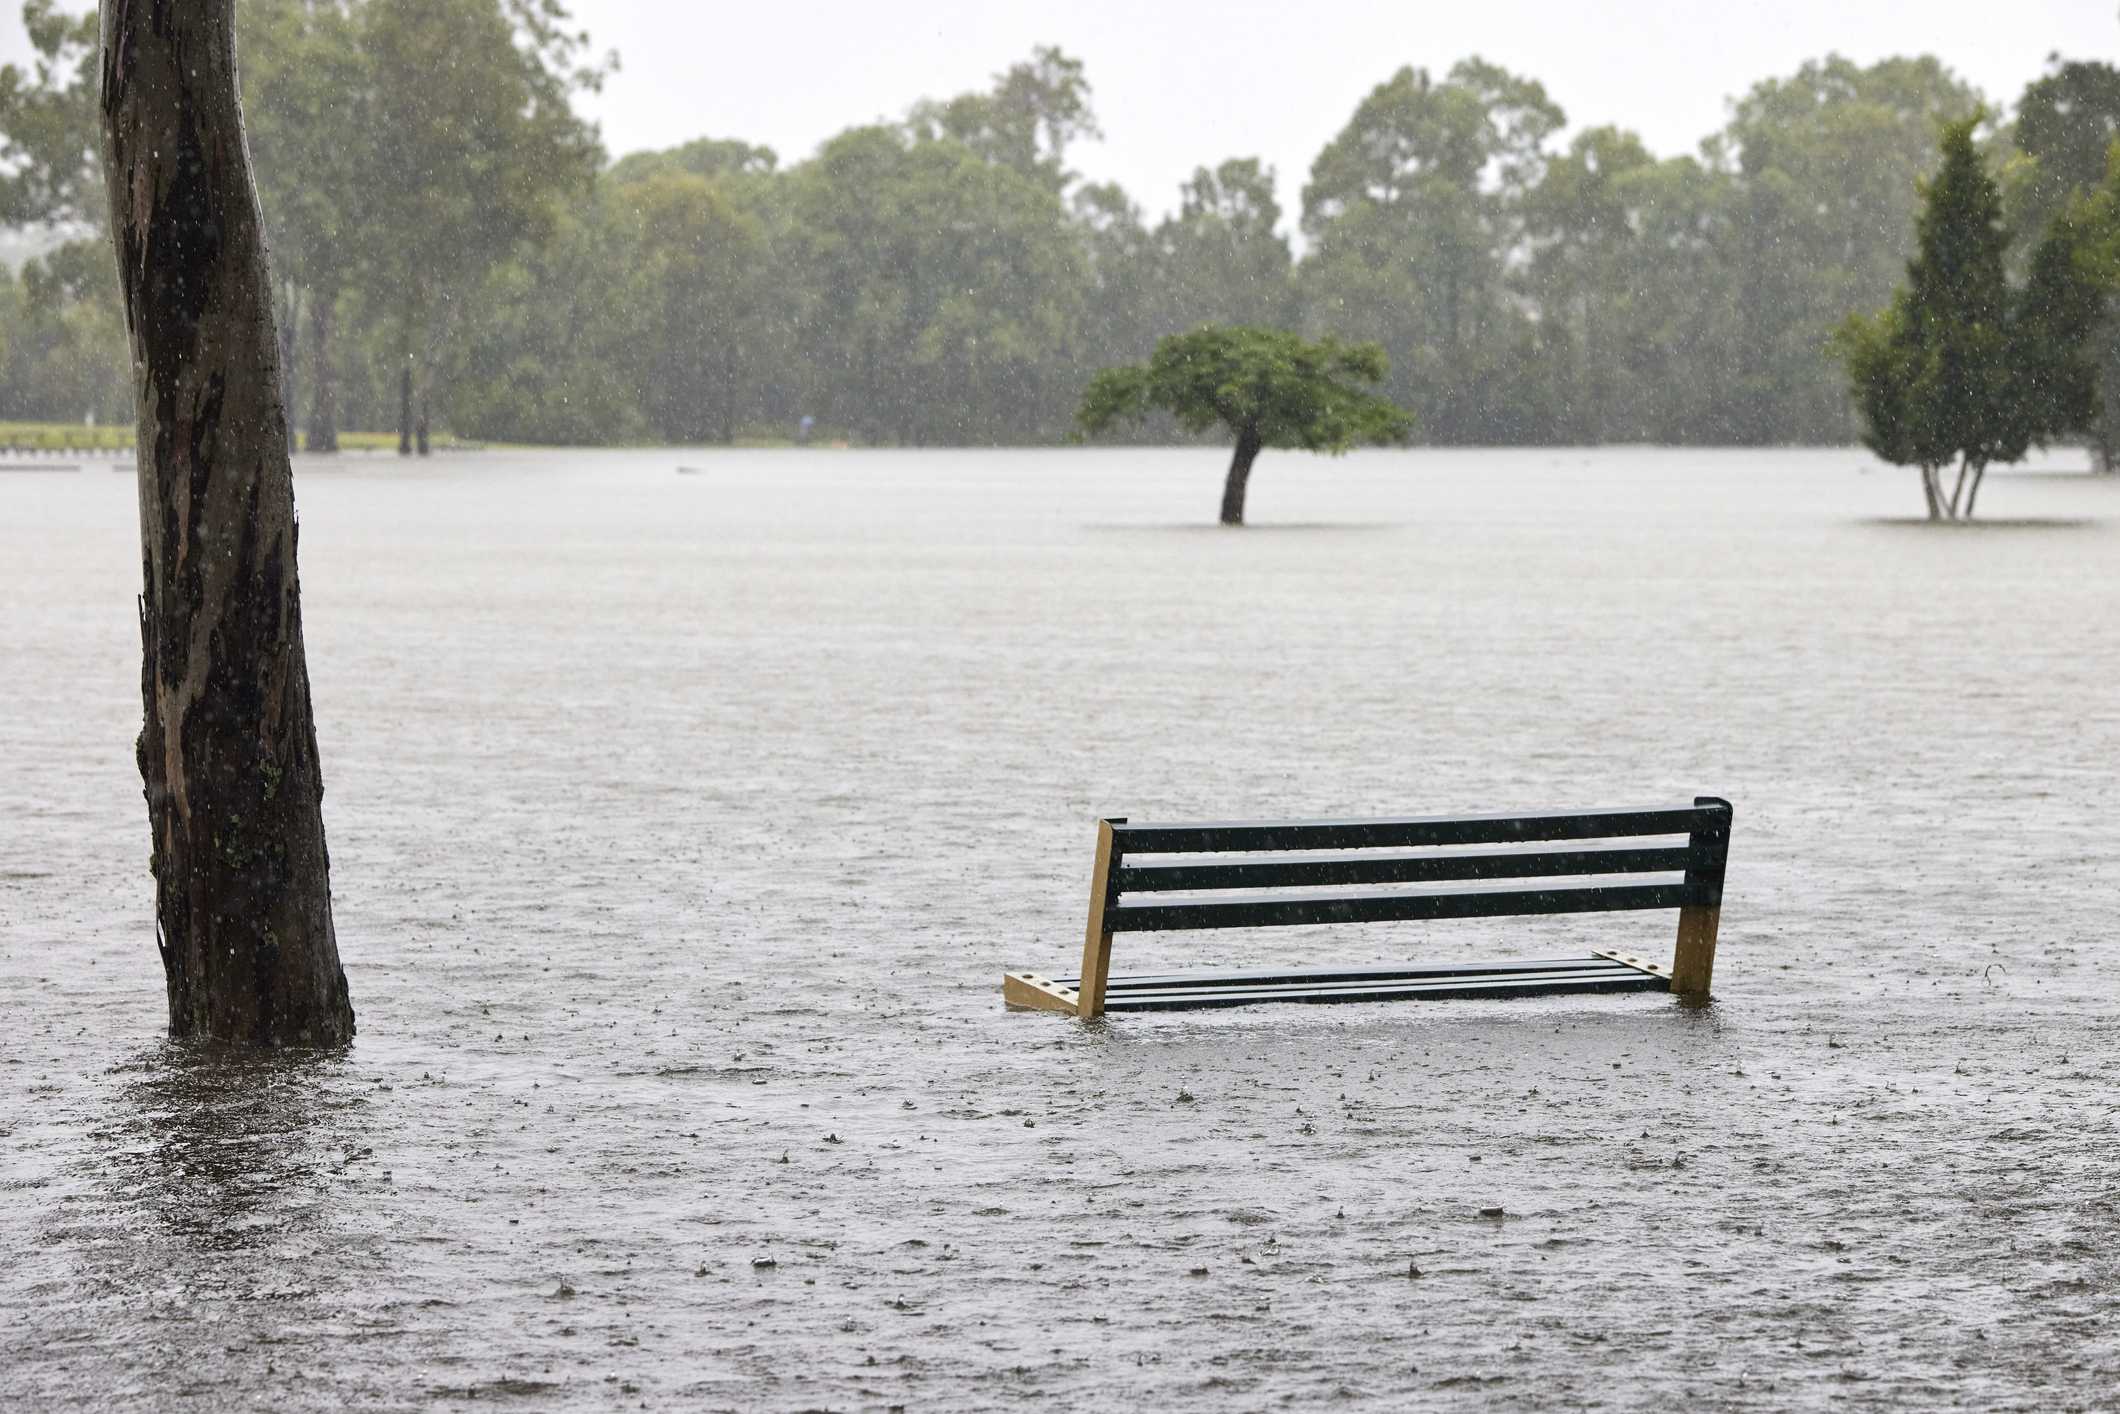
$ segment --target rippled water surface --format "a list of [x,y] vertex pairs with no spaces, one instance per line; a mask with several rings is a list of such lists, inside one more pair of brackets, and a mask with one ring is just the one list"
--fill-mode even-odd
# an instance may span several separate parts
[[[137,533],[131,480],[107,467],[0,480],[0,1405],[17,1408],[1224,1408],[1359,1402],[1435,1407],[2116,1408],[2120,1375],[2120,480],[1998,473],[1979,530],[1915,526],[1916,481],[1851,453],[1600,451],[1268,456],[1243,533],[1211,529],[1221,461],[1214,452],[545,453],[301,463],[302,565],[341,939],[361,1033],[343,1057],[238,1062],[166,1046],[138,775]],[[1395,813],[1683,800],[1706,791],[1737,803],[1716,1004],[1691,1012],[1660,996],[1242,1010],[1073,1022],[1000,1009],[1004,967],[1066,970],[1080,941],[1094,820]],[[1669,944],[1670,914],[1120,938],[1121,971],[1198,961],[1457,959]]]

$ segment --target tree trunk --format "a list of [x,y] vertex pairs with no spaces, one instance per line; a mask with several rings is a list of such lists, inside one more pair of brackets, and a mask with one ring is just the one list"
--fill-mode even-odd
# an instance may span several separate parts
[[1967,520],[1973,519],[1978,496],[1984,480],[1985,462],[1980,462],[1973,465],[1971,482],[1962,517]]
[[[292,281],[287,284],[286,318],[279,322],[278,341],[283,383],[283,408],[292,409],[298,405],[297,360],[298,351],[296,347],[299,294]],[[288,415],[284,419],[287,450],[291,456],[300,450],[294,417]]]
[[1947,505],[1947,519],[1956,520],[1960,518],[1961,501],[1971,469],[1971,461],[1962,459]]
[[271,300],[256,197],[243,139],[234,62],[234,0],[105,0],[102,16],[104,166],[135,376],[144,584],[142,603],[144,728],[137,745],[152,829],[158,928],[173,1035],[266,1045],[346,1043],[355,1024],[334,938],[317,753],[300,613],[295,512]]
[[415,443],[417,454],[421,457],[430,456],[429,421],[426,398],[423,394],[420,400],[419,409],[414,426]]
[[336,433],[336,391],[330,346],[336,295],[327,289],[312,292],[310,312],[312,397],[308,433],[308,449],[312,452],[336,453],[339,449]]
[[1921,465],[1920,472],[1929,521],[1938,521],[1943,519],[1941,508],[1942,504],[1940,490],[1937,484],[1935,468],[1927,465]]
[[722,411],[719,440],[725,446],[733,445],[735,433],[735,419],[737,399],[737,379],[734,348],[731,342],[724,339],[721,352]]
[[1220,514],[1221,525],[1242,526],[1248,481],[1253,463],[1261,447],[1261,440],[1256,426],[1247,424],[1239,433],[1226,481]]
[[398,451],[401,456],[412,455],[412,395],[413,379],[409,360],[401,372],[399,395],[399,442]]
[[2100,474],[2111,474],[2120,469],[2120,299],[2108,298],[2105,303],[2105,314],[2098,333],[2094,337],[2097,341],[2097,370],[2099,410],[2089,430],[2093,470]]

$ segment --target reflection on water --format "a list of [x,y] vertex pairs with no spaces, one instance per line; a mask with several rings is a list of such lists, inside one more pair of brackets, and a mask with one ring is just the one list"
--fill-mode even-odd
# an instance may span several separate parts
[[358,1113],[338,1091],[348,1062],[337,1054],[280,1052],[261,1056],[165,1041],[120,1064],[113,1073],[118,1082],[89,1156],[100,1200],[114,1214],[131,1214],[146,1233],[222,1258],[269,1246],[284,1236],[312,1234],[332,1217],[324,1199],[335,1175],[360,1156]]
[[[285,1362],[346,1315],[346,1283],[361,1265],[350,1236],[374,1220],[373,1210],[345,1221],[356,1182],[348,1173],[369,1150],[367,1113],[345,1056],[319,1053],[250,1054],[161,1040],[45,1094],[19,1149],[3,1154],[0,1179],[38,1202],[0,1225],[0,1235],[22,1238],[14,1269],[0,1276],[9,1321],[0,1356],[0,1408],[33,1394],[39,1406],[96,1408],[202,1398],[229,1408],[261,1399],[260,1382],[282,1385]],[[298,1393],[273,1400],[286,1408],[328,1407],[340,1397],[309,1399]]]

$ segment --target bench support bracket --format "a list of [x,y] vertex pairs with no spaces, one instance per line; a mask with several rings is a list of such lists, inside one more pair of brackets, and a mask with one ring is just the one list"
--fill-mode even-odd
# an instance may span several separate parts
[[1053,1011],[1072,1015],[1078,1012],[1078,995],[1073,989],[1061,987],[1049,979],[1030,973],[1005,973],[1004,978],[1004,1001],[1007,1009]]
[[1633,954],[1604,949],[1592,949],[1592,955],[1620,963],[1628,967],[1669,981],[1672,976],[1671,970],[1655,962]]

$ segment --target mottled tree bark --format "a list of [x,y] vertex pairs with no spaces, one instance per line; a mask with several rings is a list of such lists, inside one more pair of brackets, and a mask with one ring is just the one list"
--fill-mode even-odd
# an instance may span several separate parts
[[1249,477],[1253,463],[1261,447],[1261,436],[1255,427],[1247,425],[1240,430],[1227,477],[1220,512],[1220,523],[1231,526],[1242,525]]
[[103,0],[101,108],[111,222],[135,367],[144,588],[141,604],[145,725],[137,746],[152,827],[158,927],[173,1035],[255,1044],[343,1044],[355,1023],[333,933],[318,760],[301,626],[292,481],[267,268],[237,96],[232,0]]

